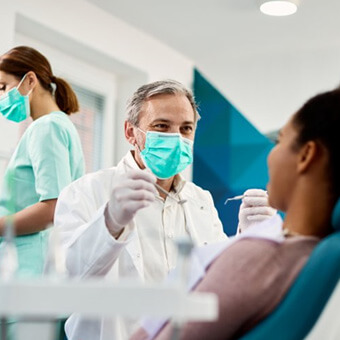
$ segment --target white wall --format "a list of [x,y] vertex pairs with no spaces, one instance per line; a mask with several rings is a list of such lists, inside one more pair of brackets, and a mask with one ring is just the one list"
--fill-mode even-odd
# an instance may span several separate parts
[[[19,5],[17,9],[17,13],[38,25],[53,31],[57,34],[62,35],[66,38],[72,39],[87,48],[95,51],[124,64],[128,67],[137,69],[147,74],[149,80],[153,80],[169,76],[171,76],[185,83],[190,83],[192,62],[167,46],[119,20],[102,10],[88,2],[83,0],[60,0],[56,1],[50,0],[17,0]],[[54,45],[54,36],[43,37]],[[35,32],[42,37],[44,32]]]
[[[305,46],[303,42],[293,50],[279,49],[269,46],[259,51],[243,50],[241,54],[234,51],[230,53],[230,58],[225,61],[224,73],[219,77],[215,78],[213,82],[218,88],[260,131],[264,133],[281,128],[292,114],[308,99],[317,93],[331,89],[336,86],[340,85],[340,41],[336,44],[314,48]],[[203,69],[209,70],[210,65],[202,65]]]
[[[40,41],[69,55],[113,75],[117,81],[117,95],[113,114],[115,123],[110,131],[105,134],[111,137],[103,144],[103,148],[109,143],[116,145],[113,150],[107,149],[114,154],[112,158],[115,164],[124,155],[129,146],[125,141],[123,132],[124,112],[126,100],[138,86],[146,82],[167,78],[175,78],[190,87],[192,80],[193,62],[160,42],[128,25],[88,2],[84,0],[14,0],[2,2],[0,14],[1,24],[3,28],[0,41],[0,53],[3,53],[15,44],[15,36],[22,35]],[[0,152],[11,153],[17,141],[17,130],[15,125],[0,118]]]

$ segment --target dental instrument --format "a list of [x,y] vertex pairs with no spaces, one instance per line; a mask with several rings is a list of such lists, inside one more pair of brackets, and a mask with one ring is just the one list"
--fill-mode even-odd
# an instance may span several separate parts
[[[225,202],[224,203],[225,206],[228,202],[229,201],[236,200],[240,200],[246,197],[248,197],[248,195],[247,195],[241,194],[243,195],[238,195],[233,197],[227,198]],[[267,193],[267,191],[264,192]]]
[[224,203],[225,206],[228,202],[229,201],[236,200],[240,200],[244,198],[245,197],[247,196],[245,195],[240,195],[232,197],[226,199],[226,201]]
[[188,201],[184,199],[179,199],[175,197],[156,183],[154,183],[155,187],[164,194],[170,198],[174,200],[179,204],[181,205],[185,203],[186,202]]

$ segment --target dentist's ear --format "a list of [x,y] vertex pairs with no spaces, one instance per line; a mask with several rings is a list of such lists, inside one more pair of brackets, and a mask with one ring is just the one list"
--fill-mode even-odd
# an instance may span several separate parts
[[125,135],[126,140],[132,145],[135,146],[137,142],[136,140],[135,133],[134,125],[132,125],[132,123],[128,121],[125,121],[124,127]]

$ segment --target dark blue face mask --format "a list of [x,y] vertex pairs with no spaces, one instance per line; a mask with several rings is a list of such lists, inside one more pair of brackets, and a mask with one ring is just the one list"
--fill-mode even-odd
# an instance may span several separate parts
[[[154,174],[154,175],[160,179],[167,179],[181,172],[193,162],[193,142],[187,138],[183,138],[179,133],[167,133],[152,131],[147,131],[146,136],[145,147],[140,153],[142,159],[146,167],[150,169]],[[139,129],[141,132],[145,133],[143,130]]]
[[26,76],[25,74],[20,82],[17,87],[13,88],[6,93],[0,97],[0,111],[3,116],[7,119],[18,123],[24,120],[30,116],[29,94],[31,93],[31,89],[28,94],[24,96],[18,90]]

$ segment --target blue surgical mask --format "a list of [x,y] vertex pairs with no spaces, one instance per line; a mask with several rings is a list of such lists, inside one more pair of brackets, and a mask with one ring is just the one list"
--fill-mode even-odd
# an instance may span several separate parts
[[22,83],[26,76],[26,74],[20,82],[17,87],[13,88],[6,93],[0,97],[0,111],[3,116],[7,119],[16,122],[20,122],[24,120],[30,116],[29,94],[33,91],[31,89],[28,94],[24,96],[18,90],[18,89]]
[[[193,161],[193,143],[191,140],[184,138],[178,133],[166,133],[151,131],[147,131],[146,136],[145,147],[140,153],[142,159],[146,167],[150,169],[154,174],[154,175],[160,179],[167,179],[185,170]],[[141,132],[145,133],[143,130],[139,129]]]

